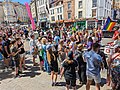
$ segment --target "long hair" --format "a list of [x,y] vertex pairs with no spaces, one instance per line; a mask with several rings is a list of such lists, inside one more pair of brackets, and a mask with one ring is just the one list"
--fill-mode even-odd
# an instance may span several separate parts
[[47,49],[47,56],[48,62],[51,62],[52,60],[56,60],[56,58],[52,50],[52,49],[51,47],[48,51]]

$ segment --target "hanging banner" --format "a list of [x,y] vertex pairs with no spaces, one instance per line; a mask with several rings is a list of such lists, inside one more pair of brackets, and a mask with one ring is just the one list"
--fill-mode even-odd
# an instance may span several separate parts
[[26,9],[28,13],[29,18],[30,18],[32,26],[32,30],[35,30],[36,27],[35,26],[34,20],[33,20],[30,8],[28,3],[25,3]]

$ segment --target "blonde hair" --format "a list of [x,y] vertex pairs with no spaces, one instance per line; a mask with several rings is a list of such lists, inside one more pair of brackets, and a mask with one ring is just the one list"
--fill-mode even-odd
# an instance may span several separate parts
[[42,38],[42,42],[41,40],[42,44],[46,44],[46,38]]

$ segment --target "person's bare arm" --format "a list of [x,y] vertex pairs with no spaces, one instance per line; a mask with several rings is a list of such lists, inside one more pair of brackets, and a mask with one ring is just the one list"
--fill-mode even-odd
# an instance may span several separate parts
[[50,54],[47,50],[47,59],[49,64],[51,64],[51,59]]
[[15,53],[15,52],[12,53],[12,57],[13,56],[17,55],[20,51],[20,50]]

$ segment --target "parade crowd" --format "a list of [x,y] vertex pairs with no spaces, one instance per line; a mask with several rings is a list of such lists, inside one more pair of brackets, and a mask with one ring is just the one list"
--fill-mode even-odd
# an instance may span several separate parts
[[[106,80],[108,85],[112,87],[112,90],[120,90],[120,28],[117,28],[114,33],[113,38],[114,42],[109,45],[114,48],[112,48],[112,52],[108,55],[106,56],[103,50],[101,50],[102,45],[101,43],[103,35],[102,30],[100,29],[92,29],[92,31],[86,30],[79,31],[75,30],[70,30],[69,28],[65,30],[61,30],[57,27],[52,29],[43,30],[38,28],[35,30],[28,30],[28,28],[11,28],[6,26],[4,27],[0,27],[0,62],[4,61],[3,62],[3,65],[5,70],[12,68],[13,71],[15,71],[15,78],[16,78],[20,77],[22,72],[24,72],[24,70],[27,70],[27,66],[25,62],[25,57],[26,53],[25,49],[24,44],[25,41],[29,41],[30,52],[31,56],[32,54],[33,66],[37,66],[39,65],[41,71],[47,72],[51,77],[51,85],[55,87],[58,83],[57,79],[59,74],[60,75],[60,79],[62,79],[63,75],[66,82],[66,90],[69,90],[71,85],[73,89],[74,90],[76,90],[76,80],[79,79],[79,83],[82,87],[82,85],[86,85],[86,90],[90,90],[90,86],[94,79],[96,90],[100,90],[101,79],[101,75],[100,72],[104,69],[108,70],[107,71],[107,76]],[[40,62],[40,64],[36,63],[36,58],[39,58]]]

